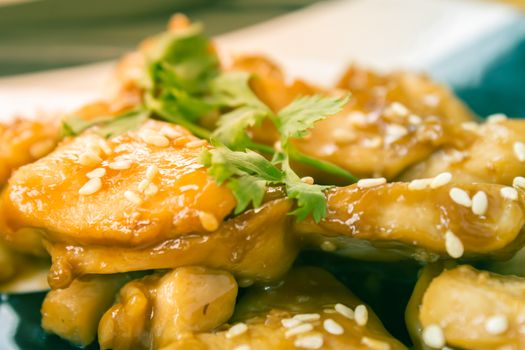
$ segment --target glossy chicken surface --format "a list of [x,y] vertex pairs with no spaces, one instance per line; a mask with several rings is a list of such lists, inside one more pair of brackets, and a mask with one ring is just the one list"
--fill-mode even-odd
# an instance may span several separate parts
[[431,325],[437,325],[442,331],[447,345],[464,349],[525,349],[525,336],[523,329],[525,310],[525,279],[511,276],[502,276],[476,270],[468,266],[461,266],[442,273],[431,282],[423,297],[419,313],[419,318],[424,330]]
[[482,124],[470,123],[464,124],[461,139],[465,141],[465,145],[454,147],[446,147],[433,154],[425,160],[409,169],[400,179],[407,180],[432,177],[444,171],[452,173],[456,181],[467,183],[474,182],[497,183],[507,185],[512,185],[514,177],[525,175],[525,162],[519,150],[525,142],[525,122],[521,120],[504,120],[493,122],[486,122]]
[[238,287],[233,276],[229,273],[197,267],[182,267],[164,274],[155,274],[129,283],[119,292],[119,301],[104,314],[99,326],[99,342],[102,349],[158,349],[192,336],[196,333],[209,331],[225,323],[231,316],[234,310]]
[[[456,246],[460,248],[459,256],[494,255],[508,256],[521,247],[523,238],[522,229],[525,222],[525,203],[521,191],[515,200],[505,198],[501,193],[503,186],[491,184],[460,184],[448,183],[432,189],[430,182],[422,188],[412,188],[410,183],[391,183],[362,189],[357,185],[334,189],[327,193],[328,214],[326,219],[317,224],[310,220],[294,222],[294,229],[309,246],[327,248],[340,254],[368,260],[387,260],[402,256],[411,256],[418,260],[431,261],[441,257],[451,256],[457,258],[454,253]],[[483,192],[487,199],[486,211],[481,215],[473,213],[472,204],[468,206],[455,202],[451,195],[452,189],[463,191],[472,199],[476,193]]]

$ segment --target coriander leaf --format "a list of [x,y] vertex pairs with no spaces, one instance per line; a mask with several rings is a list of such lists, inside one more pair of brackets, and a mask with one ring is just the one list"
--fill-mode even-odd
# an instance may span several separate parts
[[209,100],[214,102],[214,104],[221,106],[233,107],[248,106],[263,110],[269,112],[269,108],[263,103],[259,99],[253,92],[249,85],[249,82],[252,77],[252,73],[237,71],[223,73],[211,82],[210,91],[211,89],[211,96]]
[[263,110],[246,106],[234,110],[221,116],[217,127],[212,134],[212,137],[218,140],[222,143],[233,149],[242,149],[246,147],[250,144],[250,138],[247,133],[247,129],[256,125],[258,125],[265,119],[268,114]]
[[298,98],[279,112],[276,120],[278,124],[278,128],[281,134],[281,144],[286,145],[290,137],[301,137],[305,136],[308,129],[312,127],[316,121],[323,119],[328,116],[333,115],[341,111],[344,106],[348,101],[349,97],[325,97],[317,95]]
[[75,136],[80,134],[84,131],[94,126],[111,120],[115,118],[114,116],[106,116],[95,118],[88,120],[86,120],[76,115],[71,115],[65,117],[62,121],[62,132],[63,136]]
[[237,203],[234,213],[236,215],[243,212],[251,203],[255,209],[260,206],[265,194],[267,186],[267,182],[255,176],[248,175],[244,175],[237,178],[231,179],[227,185],[234,193]]
[[287,157],[282,163],[282,167],[285,174],[285,184],[288,197],[297,200],[297,208],[291,214],[295,215],[300,220],[304,220],[307,216],[311,214],[315,222],[318,222],[327,215],[326,195],[322,192],[330,186],[311,185],[303,182],[291,168]]

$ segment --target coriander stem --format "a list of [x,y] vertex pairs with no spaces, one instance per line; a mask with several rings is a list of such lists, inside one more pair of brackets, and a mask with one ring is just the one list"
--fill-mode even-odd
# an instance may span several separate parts
[[179,125],[185,128],[191,132],[191,133],[200,138],[209,140],[211,136],[211,132],[210,131],[191,122],[182,117],[170,115],[161,110],[154,111],[163,119],[168,121]]

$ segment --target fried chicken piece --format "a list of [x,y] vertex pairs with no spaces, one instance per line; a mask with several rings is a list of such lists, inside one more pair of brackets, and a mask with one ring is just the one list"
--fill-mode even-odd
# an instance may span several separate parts
[[326,219],[317,224],[310,219],[294,223],[294,229],[307,245],[344,255],[367,260],[390,260],[408,256],[425,261],[432,261],[442,257],[508,257],[522,246],[524,237],[522,233],[525,222],[525,210],[524,193],[520,190],[493,184],[462,184],[446,183],[442,177],[435,179],[433,189],[431,180],[424,183],[392,183],[366,187],[366,184],[378,180],[364,180],[356,185],[330,190],[327,194],[328,215]]
[[487,122],[482,124],[470,123],[464,124],[463,139],[468,141],[464,147],[447,147],[433,154],[428,158],[409,169],[401,176],[401,180],[409,180],[434,176],[442,172],[450,172],[454,177],[455,181],[467,183],[474,182],[497,183],[507,185],[512,185],[514,177],[525,175],[525,120],[505,120],[496,122]]
[[467,265],[444,271],[430,281],[422,297],[419,308],[415,309],[421,326],[419,337],[423,345],[419,348],[441,348],[445,345],[465,349],[477,349],[481,350],[500,349],[525,349],[525,337],[523,333],[523,327],[525,320],[525,279],[512,276],[503,276],[477,270]]
[[180,337],[163,350],[188,349],[198,349],[221,350],[242,348],[279,350],[303,348],[310,349],[368,349],[372,350],[387,349],[406,349],[403,345],[388,334],[377,317],[370,308],[366,306],[343,285],[328,273],[318,268],[302,267],[293,270],[277,285],[251,287],[240,299],[229,325],[221,327],[215,331],[194,332],[192,336]]
[[128,281],[130,277],[124,274],[118,274],[116,275],[98,276],[94,275],[81,278],[74,281],[66,289],[58,289],[50,291],[46,296],[42,305],[42,328],[47,331],[56,334],[65,339],[77,345],[85,346],[91,343],[95,338],[99,322],[105,312],[111,307],[120,288]]
[[122,288],[119,295],[119,301],[104,314],[99,326],[99,342],[102,349],[158,349],[184,338],[191,336],[195,332],[205,332],[213,329],[225,323],[232,316],[237,295],[237,284],[232,275],[226,272],[212,270],[199,267],[181,267],[164,274],[155,274],[129,283]]

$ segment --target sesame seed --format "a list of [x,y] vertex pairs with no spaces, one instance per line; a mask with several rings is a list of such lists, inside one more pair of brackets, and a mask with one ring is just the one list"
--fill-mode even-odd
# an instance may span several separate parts
[[392,102],[388,107],[388,112],[398,116],[404,116],[408,114],[409,112],[409,110],[402,104],[398,102]]
[[338,249],[337,248],[337,247],[333,242],[329,241],[323,241],[320,246],[320,248],[324,251],[328,252],[332,252]]
[[436,107],[439,103],[441,99],[439,95],[435,94],[428,94],[423,97],[423,99],[424,103],[429,106]]
[[454,187],[450,189],[449,194],[450,198],[456,203],[463,206],[467,207],[471,207],[472,203],[468,193],[460,188]]
[[491,317],[486,320],[485,325],[485,329],[489,334],[498,335],[505,333],[508,329],[509,325],[507,317],[504,315],[497,315]]
[[487,118],[487,122],[490,123],[498,123],[506,121],[509,118],[504,114],[500,113],[496,113],[496,114],[489,115]]
[[160,133],[167,137],[171,139],[177,138],[177,137],[181,136],[181,133],[172,127],[164,126],[160,129]]
[[359,111],[353,111],[347,115],[347,118],[351,125],[354,126],[359,127],[363,127],[367,125],[368,121],[367,116],[363,113]]
[[128,190],[127,189],[124,193],[124,197],[130,201],[131,202],[138,205],[142,203],[142,199],[136,192]]
[[386,179],[384,178],[370,178],[366,179],[362,179],[357,182],[357,186],[360,188],[368,188],[384,184],[386,183]]
[[207,142],[206,140],[200,139],[199,140],[195,140],[188,142],[185,146],[188,148],[196,148],[204,146]]
[[112,150],[107,141],[103,139],[99,139],[97,143],[99,147],[102,151],[104,153],[107,155],[110,155],[112,152]]
[[343,316],[349,319],[354,319],[354,311],[349,307],[343,304],[339,303],[337,303],[334,307],[335,311],[342,315]]
[[365,336],[361,339],[361,343],[371,349],[376,350],[390,350],[390,344],[387,343],[376,339],[370,338]]
[[292,318],[281,319],[281,324],[286,328],[292,328],[297,326],[301,324],[302,322],[299,320]]
[[476,215],[481,216],[485,215],[486,212],[488,208],[488,198],[485,192],[481,191],[479,191],[473,196],[472,201],[472,212]]
[[89,195],[93,194],[97,192],[101,189],[102,185],[100,178],[93,178],[89,180],[79,189],[78,193],[81,195]]
[[504,198],[510,200],[517,200],[518,198],[518,194],[517,190],[511,187],[504,187],[500,189],[500,195]]
[[302,323],[298,325],[290,328],[285,332],[285,337],[288,338],[301,334],[309,332],[314,328],[312,324],[308,323]]
[[525,189],[525,177],[518,176],[513,179],[513,186],[517,188]]
[[144,179],[140,181],[137,187],[138,191],[142,193],[145,191],[148,186],[149,186],[150,182],[148,179]]
[[364,326],[367,324],[368,320],[368,311],[365,305],[358,305],[355,309],[354,313],[354,317],[356,322],[359,326]]
[[297,338],[294,342],[294,346],[301,348],[310,349],[319,349],[323,347],[324,342],[323,338],[321,334],[311,334],[313,335],[302,336]]
[[166,147],[168,146],[170,142],[168,138],[161,134],[153,131],[147,131],[149,132],[144,132],[141,136],[142,140],[146,143],[152,146],[161,147]]
[[422,122],[422,118],[419,116],[414,114],[410,114],[408,118],[409,123],[415,125],[420,125]]
[[475,122],[471,121],[472,122],[465,122],[461,124],[461,127],[465,130],[476,133],[477,132],[479,131],[479,124]]
[[47,154],[54,148],[55,144],[56,143],[52,140],[45,140],[37,142],[30,146],[29,150],[29,154],[34,158],[40,158]]
[[337,143],[347,143],[353,141],[357,138],[357,135],[350,129],[345,128],[341,128],[339,129],[335,129],[332,134],[333,140]]
[[525,144],[522,142],[515,142],[513,145],[513,149],[516,156],[519,161],[525,161]]
[[390,124],[386,126],[385,137],[385,142],[389,144],[397,141],[402,138],[406,135],[408,134],[408,130],[403,126],[398,124]]
[[301,178],[301,181],[306,184],[312,185],[314,184],[314,180],[313,177],[309,176],[306,176]]
[[445,337],[443,331],[439,325],[435,324],[431,324],[423,329],[422,336],[423,341],[427,346],[438,349],[441,349],[446,343]]
[[408,189],[413,190],[421,190],[426,188],[430,185],[433,180],[434,179],[415,179],[410,182],[408,186]]
[[448,172],[443,172],[434,177],[431,182],[430,187],[434,189],[445,185],[449,183],[452,179],[452,174]]
[[240,335],[244,333],[248,330],[248,328],[246,324],[242,322],[241,322],[232,326],[225,334],[226,338],[230,339]]
[[332,314],[337,313],[334,309],[323,309],[323,312],[328,314]]
[[98,165],[102,160],[99,155],[94,152],[90,150],[83,153],[79,156],[78,161],[81,165],[87,166],[91,166]]
[[305,322],[319,320],[320,318],[320,314],[316,313],[312,313],[308,314],[298,314],[294,316],[293,315],[293,319],[300,320],[298,321]]
[[146,170],[146,174],[145,175],[147,180],[152,181],[158,172],[158,169],[156,165],[149,165]]
[[376,137],[368,138],[363,140],[362,142],[362,146],[366,148],[371,148],[373,149],[381,147],[382,141],[381,137],[377,136]]
[[323,323],[323,326],[326,331],[331,334],[336,335],[340,335],[344,333],[344,330],[342,326],[334,320],[332,319],[325,319]]
[[103,177],[106,173],[106,169],[104,168],[97,168],[87,173],[86,176],[89,178],[99,178]]
[[132,164],[133,163],[129,160],[118,160],[116,161],[112,162],[107,166],[111,169],[116,170],[126,170],[130,168]]
[[251,347],[249,345],[245,344],[242,344],[237,346],[233,349],[236,350],[251,350]]
[[150,183],[144,191],[144,194],[148,196],[152,196],[158,193],[158,188],[155,184],[151,183]]
[[464,247],[463,244],[459,238],[452,231],[448,230],[445,234],[445,246],[447,254],[453,258],[459,258],[463,255],[464,251]]
[[219,227],[219,223],[216,217],[211,213],[204,211],[200,211],[198,215],[199,220],[203,228],[207,231],[215,231]]

